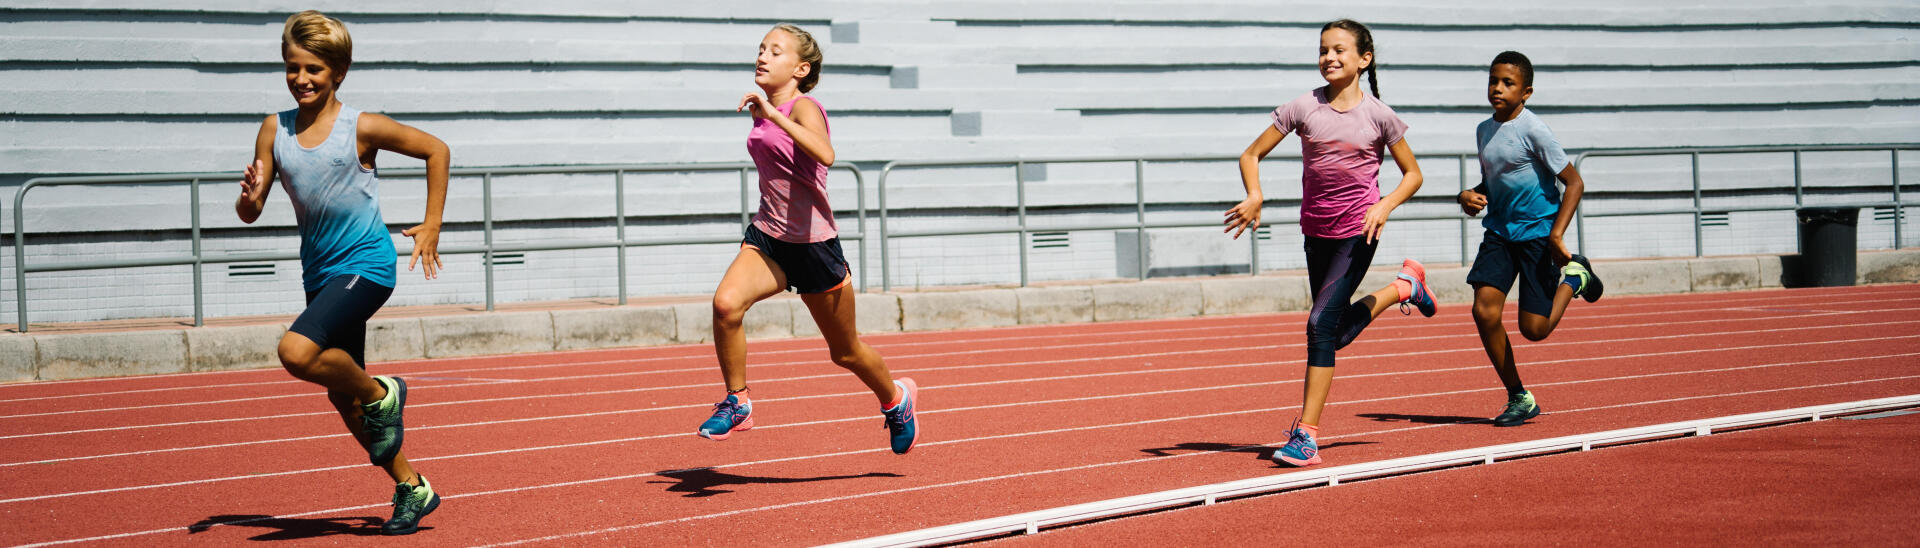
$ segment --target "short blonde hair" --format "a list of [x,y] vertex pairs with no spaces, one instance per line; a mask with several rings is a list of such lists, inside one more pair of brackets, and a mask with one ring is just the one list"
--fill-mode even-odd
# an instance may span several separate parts
[[287,51],[287,46],[296,46],[312,53],[330,66],[334,71],[344,73],[352,63],[352,40],[343,22],[314,10],[308,10],[292,15],[286,20],[282,37],[283,57]]
[[808,63],[811,67],[810,72],[797,83],[798,91],[803,93],[810,92],[817,84],[820,78],[822,70],[823,52],[815,39],[810,33],[791,23],[779,23],[773,29],[784,31],[795,38],[796,53],[802,61]]

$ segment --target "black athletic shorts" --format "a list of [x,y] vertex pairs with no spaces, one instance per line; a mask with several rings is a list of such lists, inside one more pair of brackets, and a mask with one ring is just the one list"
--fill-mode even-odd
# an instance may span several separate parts
[[749,224],[742,242],[743,246],[755,248],[769,257],[786,275],[787,287],[799,294],[822,293],[838,289],[850,280],[850,268],[843,254],[838,237],[815,243],[792,243],[776,239],[766,234],[755,226]]
[[350,274],[330,278],[321,289],[306,294],[308,307],[293,323],[288,331],[305,336],[323,349],[337,348],[346,351],[359,366],[365,367],[364,351],[367,320],[391,297],[393,289]]
[[1485,233],[1467,280],[1469,285],[1490,287],[1509,293],[1517,277],[1520,287],[1519,310],[1541,316],[1549,316],[1552,310],[1554,293],[1561,278],[1561,271],[1551,259],[1550,238],[1544,237],[1517,242],[1509,241],[1489,231]]

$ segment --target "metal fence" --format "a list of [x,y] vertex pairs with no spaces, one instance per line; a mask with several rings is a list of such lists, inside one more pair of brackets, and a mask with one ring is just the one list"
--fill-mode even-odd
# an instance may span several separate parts
[[[1676,148],[1668,149],[1597,149],[1579,153],[1573,162],[1576,169],[1586,160],[1593,157],[1656,156],[1688,156],[1690,160],[1692,207],[1687,209],[1639,210],[1593,214],[1583,208],[1575,211],[1579,222],[1578,247],[1585,250],[1584,218],[1692,214],[1694,221],[1694,256],[1704,256],[1704,235],[1702,218],[1709,212],[1718,213],[1772,211],[1791,211],[1806,207],[1801,154],[1809,152],[1860,152],[1885,151],[1889,152],[1891,200],[1886,202],[1822,203],[1813,207],[1850,208],[1874,208],[1889,207],[1893,208],[1893,249],[1904,248],[1902,234],[1904,208],[1915,205],[1902,200],[1898,152],[1920,150],[1920,143],[1872,145],[1802,145]],[[1703,204],[1700,171],[1700,157],[1706,154],[1747,154],[1752,153],[1792,153],[1794,206],[1750,206],[1705,208]]]
[[[239,172],[187,174],[37,178],[26,181],[15,194],[13,211],[17,314],[20,333],[29,330],[27,274],[137,267],[191,265],[194,326],[204,325],[203,265],[244,262],[298,260],[298,252],[205,254],[202,249],[200,188],[203,182],[239,182]],[[625,177],[627,173],[688,173],[738,171],[740,179],[740,216],[743,231],[754,215],[748,199],[754,166],[749,163],[718,164],[649,164],[543,167],[461,168],[451,170],[451,177],[481,178],[483,244],[479,246],[440,246],[440,254],[483,254],[486,309],[495,310],[494,265],[495,253],[616,248],[619,304],[627,304],[627,247],[737,243],[738,234],[721,237],[629,239],[626,234]],[[189,193],[191,252],[183,255],[133,260],[99,260],[30,264],[26,263],[25,199],[31,190],[42,187],[79,186],[188,182]],[[612,174],[615,196],[614,239],[580,239],[497,245],[494,241],[492,180],[498,175]],[[866,211],[864,175],[858,167],[846,162],[832,168],[853,173],[858,197],[856,211],[861,233],[841,234],[840,239],[857,241],[864,258]],[[425,169],[381,170],[381,176],[397,178],[421,177]],[[411,256],[411,247],[397,251],[400,257]],[[862,268],[859,287],[867,286]]]
[[[1162,157],[1158,158],[1111,157],[1014,158],[958,161],[897,161],[886,164],[882,169],[877,185],[879,236],[881,247],[882,291],[890,291],[892,278],[889,241],[896,238],[1007,234],[1019,234],[1019,283],[1023,288],[1030,283],[1029,263],[1030,241],[1033,231],[1028,225],[1026,166],[1033,164],[1132,163],[1134,168],[1134,190],[1135,222],[1122,224],[1049,225],[1044,231],[1136,230],[1138,278],[1145,279],[1148,271],[1145,231],[1151,229],[1197,228],[1221,228],[1221,222],[1197,223],[1149,223],[1146,219],[1146,164],[1237,161],[1240,156],[1231,156]],[[1006,166],[1014,169],[1017,227],[961,230],[891,231],[888,222],[888,180],[895,168],[960,167],[979,167]],[[1393,219],[1405,221],[1461,220],[1461,256],[1464,263],[1468,256],[1465,241],[1469,228],[1466,215],[1406,216]],[[1477,157],[1472,154],[1453,153],[1422,156],[1452,158],[1458,162],[1460,179],[1465,191],[1466,163]],[[1259,273],[1260,254],[1257,235],[1249,239],[1251,274]],[[1297,224],[1297,221],[1281,220],[1264,225]]]
[[[36,178],[28,181],[16,192],[13,211],[17,310],[20,331],[28,330],[26,274],[134,267],[192,265],[194,325],[204,325],[202,266],[212,264],[299,259],[297,253],[231,253],[209,256],[201,250],[200,183],[239,180],[239,174],[231,172],[165,175]],[[446,246],[439,249],[442,254],[479,254],[484,255],[487,310],[494,310],[494,253],[616,248],[617,252],[619,303],[627,303],[627,247],[734,243],[738,235],[697,238],[629,239],[626,234],[625,175],[629,173],[740,172],[740,213],[743,230],[754,214],[748,201],[753,165],[745,163],[722,164],[654,164],[453,169],[452,176],[481,179],[483,244],[479,246]],[[1045,231],[1136,230],[1138,277],[1147,277],[1145,233],[1150,229],[1220,227],[1219,223],[1149,223],[1146,219],[1146,166],[1151,163],[1213,162],[1236,161],[1239,156],[1203,156],[1199,157],[1100,157],[1020,158],[935,162],[892,162],[884,165],[877,186],[882,290],[891,291],[892,262],[889,241],[898,238],[1007,234],[1019,235],[1020,285],[1029,285],[1029,253],[1033,230],[1028,224],[1026,166],[1032,164],[1133,163],[1135,222],[1048,226]],[[34,187],[183,182],[189,182],[192,250],[190,254],[149,259],[81,261],[38,264],[26,263],[25,197]],[[1690,214],[1694,217],[1695,255],[1704,255],[1702,219],[1708,212],[1787,211],[1805,207],[1800,155],[1807,152],[1888,151],[1892,168],[1891,201],[1816,205],[1820,207],[1890,207],[1894,209],[1894,248],[1903,248],[1903,211],[1914,204],[1903,201],[1899,181],[1899,151],[1920,150],[1920,143],[1868,145],[1784,146],[1647,149],[1593,149],[1576,154],[1575,167],[1594,157],[1690,155],[1692,208],[1647,209],[1577,214],[1577,248],[1585,252],[1585,218]],[[499,175],[612,174],[616,203],[614,239],[583,239],[496,245],[493,232],[492,180]],[[889,230],[888,179],[895,168],[986,167],[1012,167],[1014,180],[1016,227],[957,230],[895,231]],[[1700,156],[1708,154],[1742,154],[1747,153],[1792,153],[1795,205],[1705,208],[1702,199]],[[854,165],[844,162],[833,168],[850,171],[855,176],[859,233],[840,235],[841,239],[856,241],[865,263],[867,206],[863,172]],[[1471,260],[1468,242],[1474,218],[1458,213],[1448,215],[1400,216],[1399,221],[1458,221],[1461,263]],[[1462,152],[1424,155],[1456,160],[1461,191],[1468,188],[1467,166],[1476,156]],[[1250,272],[1259,273],[1258,237],[1250,238]],[[398,178],[423,176],[424,169],[382,171],[382,175]],[[867,289],[866,268],[859,268],[858,288]],[[1295,220],[1282,220],[1268,225],[1298,224]]]

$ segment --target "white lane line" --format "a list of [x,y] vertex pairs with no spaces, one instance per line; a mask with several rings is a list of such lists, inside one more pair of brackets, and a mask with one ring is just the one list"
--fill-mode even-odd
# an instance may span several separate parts
[[[946,371],[1120,360],[1227,352],[1257,351],[1302,346],[1296,343],[1292,344],[1217,348],[1110,356],[909,369],[899,369],[897,373],[905,374],[932,371]],[[1601,341],[1561,341],[1533,343],[1526,346],[1531,349],[1577,345],[1622,343],[1671,339],[1848,328],[1920,323],[1920,319],[1899,321],[1825,325],[1665,335]],[[327,411],[254,417],[243,417],[95,428],[24,434],[0,435],[0,440],[150,428],[309,416],[333,415]],[[541,394],[415,404],[413,408],[487,402],[568,397],[696,388],[710,386],[701,384],[550,394]],[[16,418],[197,405],[211,402],[187,402],[122,408],[68,411],[6,416],[1,418]],[[1354,356],[1347,359],[1374,359],[1447,352],[1476,352],[1484,350],[1478,347],[1427,350],[1419,352]],[[843,373],[832,373],[759,380],[758,384],[766,384],[837,377]],[[214,403],[230,403],[312,396],[312,394],[289,395],[223,400]],[[1387,342],[1400,342],[1425,339],[1455,339],[1450,334],[1422,337],[1404,337]],[[1666,326],[1699,323],[1726,323],[1719,320],[1674,322],[1649,325]],[[586,377],[601,378],[632,375],[636,373],[613,373],[565,378],[570,380]],[[1647,326],[1639,325],[1584,328],[1590,330]],[[562,377],[525,381],[531,383]],[[439,387],[470,386],[456,384]]]
[[[206,405],[220,405],[244,402],[310,397],[312,393],[304,392],[217,400],[206,400],[105,408],[80,409],[26,414],[0,415],[0,419],[10,419]],[[520,379],[515,381],[492,379],[474,382],[419,386],[414,390],[455,388],[492,385],[504,382],[553,382],[676,373],[711,372],[711,366],[685,369],[634,371]],[[912,359],[1014,352],[1031,353],[1036,351],[1081,348],[1103,348],[1115,346],[1113,342],[1101,342],[1046,346],[1018,349],[996,349],[968,350],[897,356],[889,359],[897,361]],[[1729,320],[1713,319],[1640,324],[1581,327],[1568,325],[1555,333],[1701,324],[1723,324]],[[1373,344],[1459,338],[1458,334],[1446,334],[1396,338],[1359,342]],[[1807,313],[1788,316],[1742,319],[1746,322],[1770,320],[1797,319],[1849,314],[1853,311]],[[1200,350],[1196,352],[1218,352],[1256,350],[1304,346],[1303,342],[1278,345],[1245,346],[1232,348]],[[1190,342],[1245,338],[1244,334],[1166,339],[1162,342]],[[1765,330],[1729,331],[1722,334],[1738,334],[1824,328],[1833,326],[1797,326]],[[818,365],[816,361],[764,364],[760,367],[790,365]],[[1583,344],[1591,341],[1533,343],[1532,347],[1560,344]],[[1151,356],[1152,353],[1104,357],[1113,359]],[[1916,307],[1882,311],[1887,312],[1920,310]],[[1860,326],[1883,325],[1879,323],[1851,324]],[[1659,337],[1631,339],[1652,340]]]
[[[1900,324],[1920,323],[1920,319],[1908,321],[1876,322],[1690,334],[1665,335],[1621,340],[1545,342],[1528,345],[1533,348],[1594,344],[1612,344],[1628,342],[1774,332],[1848,328]],[[1231,349],[1210,349],[1139,354],[1119,357],[1079,358],[898,370],[902,374],[932,371],[944,371],[1054,364],[1251,350],[1283,347],[1295,345],[1269,345]],[[140,425],[134,425],[0,436],[0,440],[165,427],[276,419],[307,416],[330,416],[334,413],[318,412],[273,415],[258,417],[241,417]],[[1348,359],[1377,359],[1429,355],[1439,353],[1467,353],[1483,351],[1479,346],[1357,356]],[[1850,339],[1706,349],[1700,351],[1738,350],[1846,342],[1896,340],[1913,336]],[[573,397],[583,393],[560,393],[419,404],[413,407],[461,404],[483,401],[490,402],[565,397]],[[524,418],[488,424],[586,417],[631,412],[622,410],[618,411]],[[637,392],[705,387],[705,384],[662,387],[648,387],[603,391],[596,394]],[[759,380],[763,384],[838,377],[840,373]],[[1692,352],[1684,351],[1629,355],[1624,357],[1653,356]],[[1257,362],[1261,364],[1289,364],[1300,360]],[[1166,369],[1152,370],[1128,370],[1137,373],[1150,373]],[[1007,382],[1033,382],[1016,380]]]
[[[971,344],[1028,340],[1056,340],[1068,337],[1095,337],[1246,328],[1243,323],[1179,328],[969,338],[942,340],[877,343],[883,349],[928,345]],[[582,362],[562,362],[408,372],[414,374],[520,370],[679,360],[699,360],[707,358],[705,353],[683,356],[658,356]],[[1809,304],[1826,306],[1885,302],[1885,298],[1848,301],[1830,301],[1831,295],[1803,295],[1788,297],[1763,297],[1691,301],[1687,304],[1760,303],[1770,305],[1765,308],[1735,308],[1769,313],[1782,306],[1797,306],[1802,303],[1780,301],[1799,299],[1813,300]],[[0,403],[100,396],[122,394],[284,384],[304,384],[303,381],[285,379],[256,382],[155,388],[9,399],[0,399]],[[10,386],[34,386],[187,376],[200,374],[260,372],[262,370],[245,370],[53,381],[43,381],[10,385],[0,384],[0,390]],[[374,363],[375,366],[429,365],[449,362],[500,359],[501,355],[437,358]],[[1654,315],[1670,315],[1671,311],[1613,314],[1583,314],[1577,317],[1586,320]],[[750,356],[825,352],[822,348],[807,348],[755,351]],[[543,352],[541,357],[561,357],[572,354],[621,352],[620,348]],[[1674,303],[1626,303],[1582,306],[1602,309],[1653,306],[1670,306]],[[1030,329],[1035,326],[1020,328],[1002,328],[959,332],[988,334],[1018,329]],[[1390,329],[1418,329],[1432,324],[1421,323],[1407,326],[1381,326]],[[808,361],[759,365],[755,367],[767,367],[815,363]],[[1175,319],[1116,322],[1111,324],[1164,322]],[[1505,324],[1516,324],[1516,314],[1505,314]],[[885,338],[897,334],[870,334],[874,338]],[[1282,317],[1302,312],[1290,312],[1266,316]],[[668,350],[676,347],[656,347],[647,350]],[[1208,318],[1190,318],[1203,321]]]
[[[928,485],[807,500],[622,526],[485,545],[488,548],[588,536],[765,511],[951,487],[1011,479],[1140,463],[1161,461],[1167,459],[1216,454],[1249,448],[1278,446],[1284,441],[1164,456],[1155,456],[993,476]],[[1567,414],[1609,408],[1630,407],[1704,398],[1746,396],[1758,394],[1920,378],[1917,375],[1755,391],[1738,393],[1623,404],[1596,408],[1567,410],[1560,413]],[[1467,424],[1479,421],[1462,422],[1404,427],[1330,436],[1322,439],[1330,440],[1370,436]],[[1260,412],[1281,411],[1292,408],[1272,408],[1242,412]],[[474,495],[494,494],[489,492]]]
[[[1920,356],[1920,352],[1809,361],[1795,361],[1700,370],[1676,371],[1541,383],[1533,385],[1542,387],[1642,379],[1671,376],[1733,372],[1794,366]],[[928,415],[980,410],[1079,402],[1287,384],[1301,382],[1297,380],[1282,380],[1163,390],[1146,392],[992,404],[922,412]],[[204,479],[34,496],[0,500],[0,504],[151,489],[198,485],[263,477],[305,474],[357,468],[363,465],[344,465],[309,469]],[[516,448],[412,459],[412,463],[539,451],[682,437],[689,434],[675,433],[532,447]],[[1086,427],[1078,427],[1040,432],[1016,433],[928,443],[922,445],[937,445],[1142,424],[1235,414],[1243,410]],[[1329,404],[1336,405],[1378,402],[1493,391],[1498,387],[1459,390],[1343,401]],[[872,415],[762,426],[762,429],[788,428],[855,421],[873,420]],[[778,459],[723,466],[730,467],[879,451],[877,449]],[[1402,373],[1383,372],[1349,376],[1354,378],[1398,375]],[[796,398],[767,399],[761,401],[783,401],[831,396],[807,396]],[[1482,367],[1463,368],[1450,370],[1482,369]],[[1202,369],[1234,366],[1209,366]]]
[[[1013,474],[933,485],[820,499],[655,522],[514,542],[521,543],[566,538],[782,508],[985,482],[1061,472],[1219,453],[1232,450],[1228,449],[1119,461]],[[1704,395],[1567,410],[1557,412],[1561,414],[1714,398],[1732,397],[1920,378],[1916,375],[1720,394]],[[1021,434],[988,436],[979,439],[999,439],[1024,435],[1036,435],[1177,421],[1245,413],[1283,411],[1295,408],[1290,406],[1189,416]],[[493,495],[658,476],[655,472],[471,493],[447,495],[446,499]],[[218,522],[205,526],[238,525],[263,521],[387,507],[385,504],[370,504],[305,512]],[[24,546],[44,546],[114,539],[181,531],[180,526],[144,531],[38,543]],[[752,465],[880,452],[879,448],[801,457],[790,457],[710,467],[707,469],[740,468]],[[1450,426],[1457,424],[1434,424],[1338,435],[1324,438],[1329,440]],[[1338,405],[1402,399],[1419,396],[1397,396],[1393,397],[1328,403]],[[930,446],[964,443],[974,440],[950,440],[925,444]],[[1502,390],[1498,387],[1452,393]],[[1260,446],[1271,446],[1281,442],[1271,442]]]

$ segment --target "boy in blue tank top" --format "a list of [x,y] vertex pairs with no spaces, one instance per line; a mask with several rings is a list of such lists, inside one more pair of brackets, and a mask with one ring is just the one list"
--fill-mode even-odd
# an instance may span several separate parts
[[335,95],[351,63],[351,39],[343,23],[315,11],[306,11],[287,18],[281,44],[286,84],[298,107],[265,118],[256,138],[256,158],[246,169],[235,211],[249,225],[260,217],[276,175],[289,196],[300,229],[303,283],[308,305],[279,342],[278,355],[285,369],[297,378],[326,387],[330,400],[374,464],[383,467],[396,483],[393,516],[383,524],[382,533],[395,535],[416,532],[419,520],[438,507],[440,498],[401,454],[407,386],[401,378],[368,376],[364,356],[366,322],[391,294],[396,283],[396,251],[380,213],[374,165],[377,151],[386,150],[426,160],[428,197],[424,223],[401,232],[415,240],[409,270],[421,265],[428,280],[441,268],[437,244],[449,173],[450,151],[442,141],[423,131],[343,105]]
[[[1519,329],[1528,340],[1539,341],[1551,335],[1574,295],[1591,302],[1599,300],[1604,288],[1585,257],[1570,253],[1562,239],[1583,194],[1584,182],[1545,123],[1523,107],[1532,94],[1533,67],[1528,59],[1517,51],[1499,53],[1490,66],[1487,93],[1494,115],[1478,126],[1476,138],[1484,182],[1476,188],[1461,192],[1457,199],[1465,212],[1473,216],[1486,209],[1485,235],[1466,282],[1475,287],[1473,314],[1485,351],[1508,392],[1508,407],[1493,420],[1494,426],[1518,426],[1542,412],[1534,397],[1520,382],[1510,343],[1501,318],[1508,291],[1519,280]],[[1564,194],[1555,186],[1556,177],[1566,185]]]

